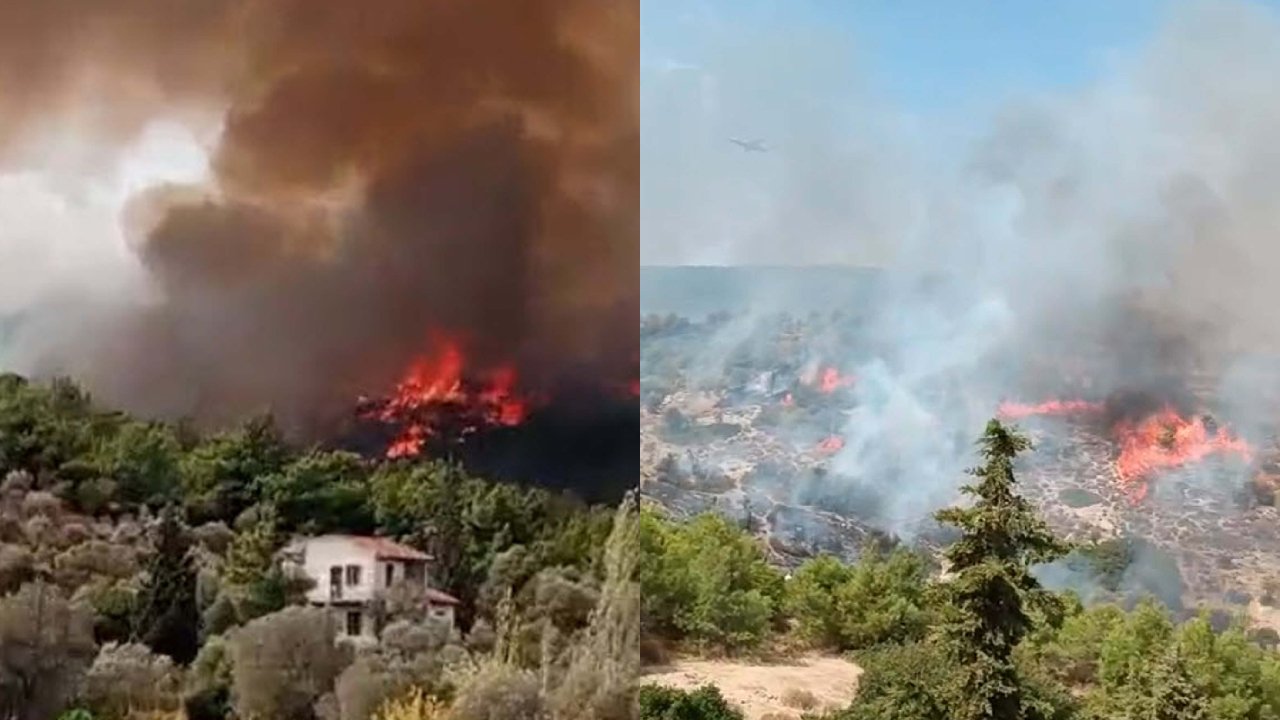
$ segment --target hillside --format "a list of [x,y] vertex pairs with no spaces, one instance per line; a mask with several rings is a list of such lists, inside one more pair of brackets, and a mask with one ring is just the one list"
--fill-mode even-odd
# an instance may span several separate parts
[[[635,586],[625,565],[635,557],[635,512],[586,505],[571,496],[479,478],[455,464],[423,456],[396,460],[290,445],[267,417],[251,418],[237,426],[201,435],[188,427],[141,420],[101,407],[71,381],[35,384],[15,375],[0,377],[0,715],[43,720],[75,708],[102,719],[272,717],[370,720],[384,702],[457,701],[479,717],[514,697],[540,712],[569,703],[584,712],[626,713],[632,656],[601,656],[603,645],[635,625]],[[429,614],[422,591],[393,585],[377,607],[379,632],[373,645],[346,642],[328,610],[305,604],[310,579],[292,572],[279,555],[291,537],[326,533],[388,536],[430,554],[430,584],[461,599],[458,626],[444,625]]]

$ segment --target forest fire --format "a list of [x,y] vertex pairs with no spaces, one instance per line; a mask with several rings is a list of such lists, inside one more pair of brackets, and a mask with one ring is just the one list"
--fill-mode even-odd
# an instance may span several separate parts
[[1252,460],[1252,450],[1246,442],[1233,436],[1223,427],[1210,432],[1204,418],[1186,419],[1168,406],[1157,413],[1137,423],[1124,422],[1118,423],[1113,432],[1121,450],[1115,464],[1119,480],[1130,490],[1130,497],[1135,502],[1142,500],[1147,493],[1150,476],[1156,471],[1178,467],[1191,462],[1196,462],[1214,453],[1235,453],[1246,461]]
[[820,391],[826,394],[830,394],[841,388],[851,386],[857,381],[854,375],[842,375],[835,367],[826,367],[821,372],[817,386]]
[[1077,400],[1051,400],[1036,404],[1025,404],[1010,402],[1002,402],[999,406],[997,412],[1002,419],[1018,419],[1035,416],[1058,416],[1098,412],[1103,409],[1103,405],[1099,403]]
[[461,419],[463,423],[458,429],[463,436],[483,426],[513,426],[523,422],[529,410],[530,400],[517,392],[517,373],[513,367],[501,367],[478,374],[467,369],[465,356],[457,341],[443,341],[437,353],[416,358],[390,397],[363,411],[360,415],[398,428],[398,433],[386,449],[387,458],[413,457],[421,453],[427,439],[440,433],[445,422],[456,423]]
[[634,483],[640,469],[635,440],[640,430],[636,383],[611,366],[583,366],[577,372],[556,376],[538,375],[538,367],[482,362],[463,340],[451,335],[435,338],[429,351],[413,359],[394,388],[385,397],[361,398],[356,408],[354,422],[336,442],[339,446],[368,457],[408,460],[419,458],[457,462],[477,476],[550,488],[572,488],[576,495],[590,502],[617,502]]
[[[1108,429],[1118,449],[1115,467],[1117,477],[1135,504],[1145,498],[1151,478],[1157,472],[1200,461],[1212,454],[1232,453],[1249,462],[1252,458],[1252,450],[1247,442],[1232,435],[1225,427],[1210,427],[1212,421],[1202,417],[1186,418],[1170,405],[1166,404],[1156,410],[1143,410],[1140,416],[1121,417],[1113,421]],[[1061,416],[1102,413],[1123,408],[1109,408],[1108,404],[1081,400],[1051,400],[1036,404],[1001,403],[997,414],[1004,419],[1017,419],[1035,416]],[[1131,401],[1139,396],[1124,394],[1116,402]]]

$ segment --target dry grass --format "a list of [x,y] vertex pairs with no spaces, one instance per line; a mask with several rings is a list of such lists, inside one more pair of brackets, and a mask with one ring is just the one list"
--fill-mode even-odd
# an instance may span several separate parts
[[729,702],[740,707],[748,720],[797,720],[797,702],[811,703],[810,707],[800,709],[805,712],[846,707],[853,699],[861,668],[844,658],[819,655],[808,655],[787,661],[770,663],[746,660],[719,660],[697,659],[677,660],[660,668],[650,668],[641,682],[690,690],[709,683],[717,686]]

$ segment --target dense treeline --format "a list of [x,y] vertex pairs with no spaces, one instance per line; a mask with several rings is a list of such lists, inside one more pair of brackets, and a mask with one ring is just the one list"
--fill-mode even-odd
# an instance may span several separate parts
[[[905,547],[872,547],[853,565],[829,556],[814,557],[787,578],[767,563],[762,546],[735,522],[710,514],[676,523],[647,508],[642,515],[640,574],[648,652],[656,654],[674,646],[686,652],[768,653],[800,646],[850,654],[864,669],[853,705],[825,714],[827,720],[961,720],[1030,718],[1263,720],[1280,717],[1280,664],[1274,631],[1247,627],[1241,617],[1228,620],[1207,612],[1180,619],[1158,602],[1082,604],[1075,594],[1050,592],[1037,581],[1035,568],[1069,553],[1017,493],[1012,459],[1029,446],[1018,434],[993,421],[981,441],[983,463],[966,491],[973,503],[939,512],[938,520],[955,530],[958,539],[945,550],[940,573],[930,560]],[[647,687],[640,694],[642,717],[651,720],[724,720],[743,717],[711,687],[692,692]],[[1114,574],[1115,557],[1107,555],[1100,571]]]
[[[68,711],[81,718],[181,717],[363,720],[367,718],[527,718],[626,717],[634,662],[628,657],[601,658],[601,648],[634,646],[638,596],[632,577],[638,533],[635,512],[587,507],[568,496],[474,478],[456,465],[435,461],[374,462],[347,452],[289,446],[267,416],[205,436],[182,424],[148,422],[98,408],[74,382],[33,383],[3,374],[0,385],[0,716],[35,720]],[[432,583],[462,600],[460,629],[439,626],[412,603],[386,603],[386,629],[376,647],[356,651],[338,642],[327,612],[299,605],[309,582],[286,571],[277,553],[292,535],[325,532],[384,534],[434,554]]]

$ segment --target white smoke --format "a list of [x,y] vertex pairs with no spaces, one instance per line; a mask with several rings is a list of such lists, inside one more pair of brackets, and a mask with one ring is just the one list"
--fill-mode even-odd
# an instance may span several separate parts
[[[753,36],[702,70],[672,71],[645,90],[643,116],[642,262],[649,264],[881,264],[906,280],[889,284],[875,299],[869,336],[891,351],[857,369],[861,406],[846,428],[846,446],[833,465],[840,474],[895,488],[888,513],[896,528],[951,500],[964,468],[973,462],[972,441],[1002,395],[1017,385],[997,363],[1018,359],[1071,326],[1100,329],[1115,321],[1119,299],[1152,296],[1201,353],[1215,354],[1225,368],[1224,401],[1243,417],[1261,420],[1259,383],[1276,384],[1278,369],[1234,352],[1241,346],[1271,354],[1280,351],[1280,282],[1280,153],[1275,138],[1280,119],[1280,14],[1256,3],[1227,1],[1181,3],[1170,12],[1152,41],[1087,87],[1021,100],[1006,107],[972,146],[939,154],[912,139],[926,132],[874,100],[848,71],[842,50],[821,39],[777,33],[766,53]],[[725,138],[744,133],[775,140],[777,148],[766,154],[735,153]],[[1118,354],[1112,361],[1115,384],[1146,372]],[[909,277],[923,271],[943,272],[947,285],[922,285]]]

